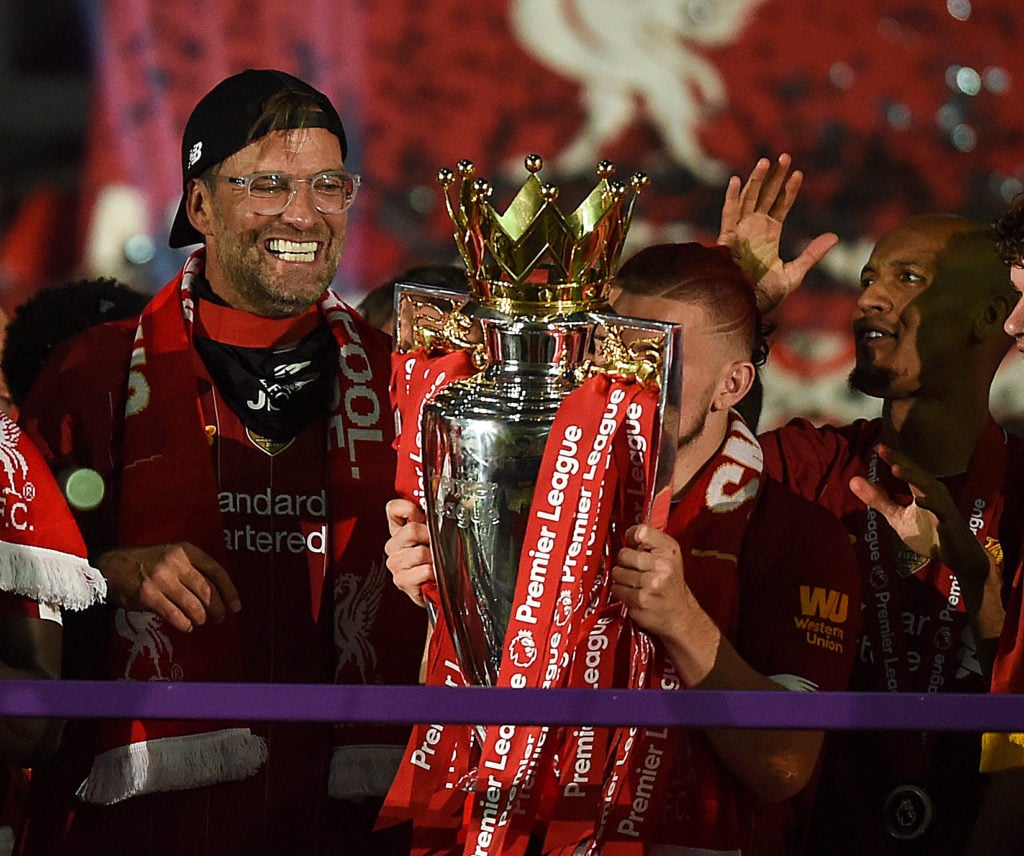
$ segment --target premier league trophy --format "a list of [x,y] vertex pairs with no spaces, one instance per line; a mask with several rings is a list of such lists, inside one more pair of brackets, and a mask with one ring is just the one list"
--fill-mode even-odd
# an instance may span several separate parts
[[[614,316],[606,299],[645,176],[634,175],[629,187],[613,180],[613,165],[598,165],[599,182],[571,215],[558,210],[558,189],[540,181],[541,158],[529,156],[526,181],[503,214],[491,206],[492,189],[466,160],[439,175],[469,281],[468,293],[400,283],[396,290],[396,357],[391,386],[400,423],[397,489],[423,505],[430,533],[437,588],[423,587],[435,621],[426,668],[427,684],[522,688],[658,686],[661,666],[650,642],[611,595],[609,557],[626,527],[638,522],[664,523],[671,490],[680,395],[680,331],[676,325]],[[547,815],[545,848],[601,840],[624,799],[627,775],[605,782],[606,770],[634,770],[633,756],[660,734],[608,728],[437,723],[416,725],[382,813],[389,823],[413,819],[415,832],[429,848],[464,839],[464,853],[521,855],[543,811],[539,801],[551,784],[576,797],[557,802],[573,816]]]
[[614,167],[606,161],[598,165],[599,183],[570,216],[557,208],[558,189],[540,181],[541,157],[532,154],[524,161],[529,175],[504,214],[491,207],[492,186],[475,176],[472,162],[459,162],[460,187],[451,171],[443,169],[439,176],[469,279],[469,294],[401,284],[396,293],[397,351],[437,356],[460,352],[472,358],[471,375],[446,385],[425,383],[421,408],[422,495],[428,520],[441,607],[466,684],[497,686],[535,483],[555,416],[564,399],[591,375],[601,372],[660,388],[651,453],[658,456],[654,477],[645,485],[647,507],[670,485],[674,456],[679,384],[679,332],[674,325],[613,316],[606,297],[629,228],[636,196],[647,184],[646,175],[633,175],[630,188],[613,180]]

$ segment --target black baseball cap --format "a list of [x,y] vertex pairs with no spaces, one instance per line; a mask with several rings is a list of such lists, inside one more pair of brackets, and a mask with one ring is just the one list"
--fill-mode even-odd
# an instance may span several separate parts
[[[343,158],[347,156],[347,142],[341,119],[328,97],[300,79],[282,71],[263,69],[248,69],[223,80],[201,99],[194,109],[185,127],[181,147],[183,191],[187,191],[189,181],[271,131],[302,127],[323,127],[338,136]],[[299,93],[310,97],[320,110],[300,111],[286,121],[255,129],[269,97],[288,92]],[[186,211],[186,195],[184,192],[169,235],[169,246],[180,247],[203,242],[203,236],[190,224]]]

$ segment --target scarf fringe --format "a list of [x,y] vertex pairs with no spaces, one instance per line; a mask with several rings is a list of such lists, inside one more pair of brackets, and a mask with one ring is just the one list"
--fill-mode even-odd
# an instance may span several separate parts
[[331,760],[328,788],[329,797],[340,799],[350,799],[366,797],[382,797],[386,795],[401,763],[405,750],[403,746],[383,744],[338,746],[334,748]]
[[85,802],[110,806],[134,796],[157,792],[189,789],[220,782],[237,781],[251,777],[267,761],[268,753],[265,741],[245,728],[234,728],[199,734],[154,739],[112,749],[96,757],[90,772],[77,791],[77,796]]
[[107,593],[105,580],[100,572],[89,565],[87,560],[75,555],[42,547],[2,542],[0,546],[0,589],[44,603],[71,610],[82,610],[105,599]]

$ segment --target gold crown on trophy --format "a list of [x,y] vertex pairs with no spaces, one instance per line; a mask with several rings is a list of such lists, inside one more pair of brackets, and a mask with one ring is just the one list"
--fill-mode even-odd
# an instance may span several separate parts
[[535,153],[524,158],[529,176],[504,213],[500,213],[490,204],[493,188],[486,179],[474,178],[474,164],[466,159],[456,165],[462,182],[456,197],[453,187],[456,178],[450,169],[442,169],[437,177],[443,186],[449,214],[456,227],[455,240],[466,265],[473,297],[483,304],[509,314],[545,316],[589,310],[605,304],[608,284],[616,269],[630,224],[637,194],[650,183],[647,176],[638,172],[631,177],[632,195],[624,183],[612,180],[616,167],[606,160],[597,165],[598,183],[572,214],[567,216],[557,207],[558,188],[539,179],[544,160]]

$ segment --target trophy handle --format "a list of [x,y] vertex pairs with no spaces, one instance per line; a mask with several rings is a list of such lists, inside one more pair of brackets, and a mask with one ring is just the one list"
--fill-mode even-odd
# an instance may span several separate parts
[[590,373],[601,372],[616,376],[634,378],[642,382],[653,383],[660,387],[656,442],[658,455],[655,474],[648,497],[648,522],[659,527],[664,526],[671,501],[679,421],[682,369],[682,330],[681,325],[607,313],[591,312],[591,317],[595,325],[594,342],[594,356],[587,369]]
[[483,356],[482,334],[478,320],[462,311],[471,300],[469,293],[459,290],[406,282],[395,286],[395,350],[401,354],[420,349],[433,356],[437,356],[459,350],[468,349],[473,353],[475,362],[480,366]]
[[[472,325],[479,325],[461,312],[470,299],[468,292],[436,286],[428,286],[412,282],[400,282],[395,285],[394,308],[395,327],[394,332],[395,351],[405,353],[420,348],[435,353],[449,353],[462,347],[479,347],[464,339],[459,333],[468,331]],[[430,628],[436,626],[438,614],[437,607],[430,601],[425,602]]]

